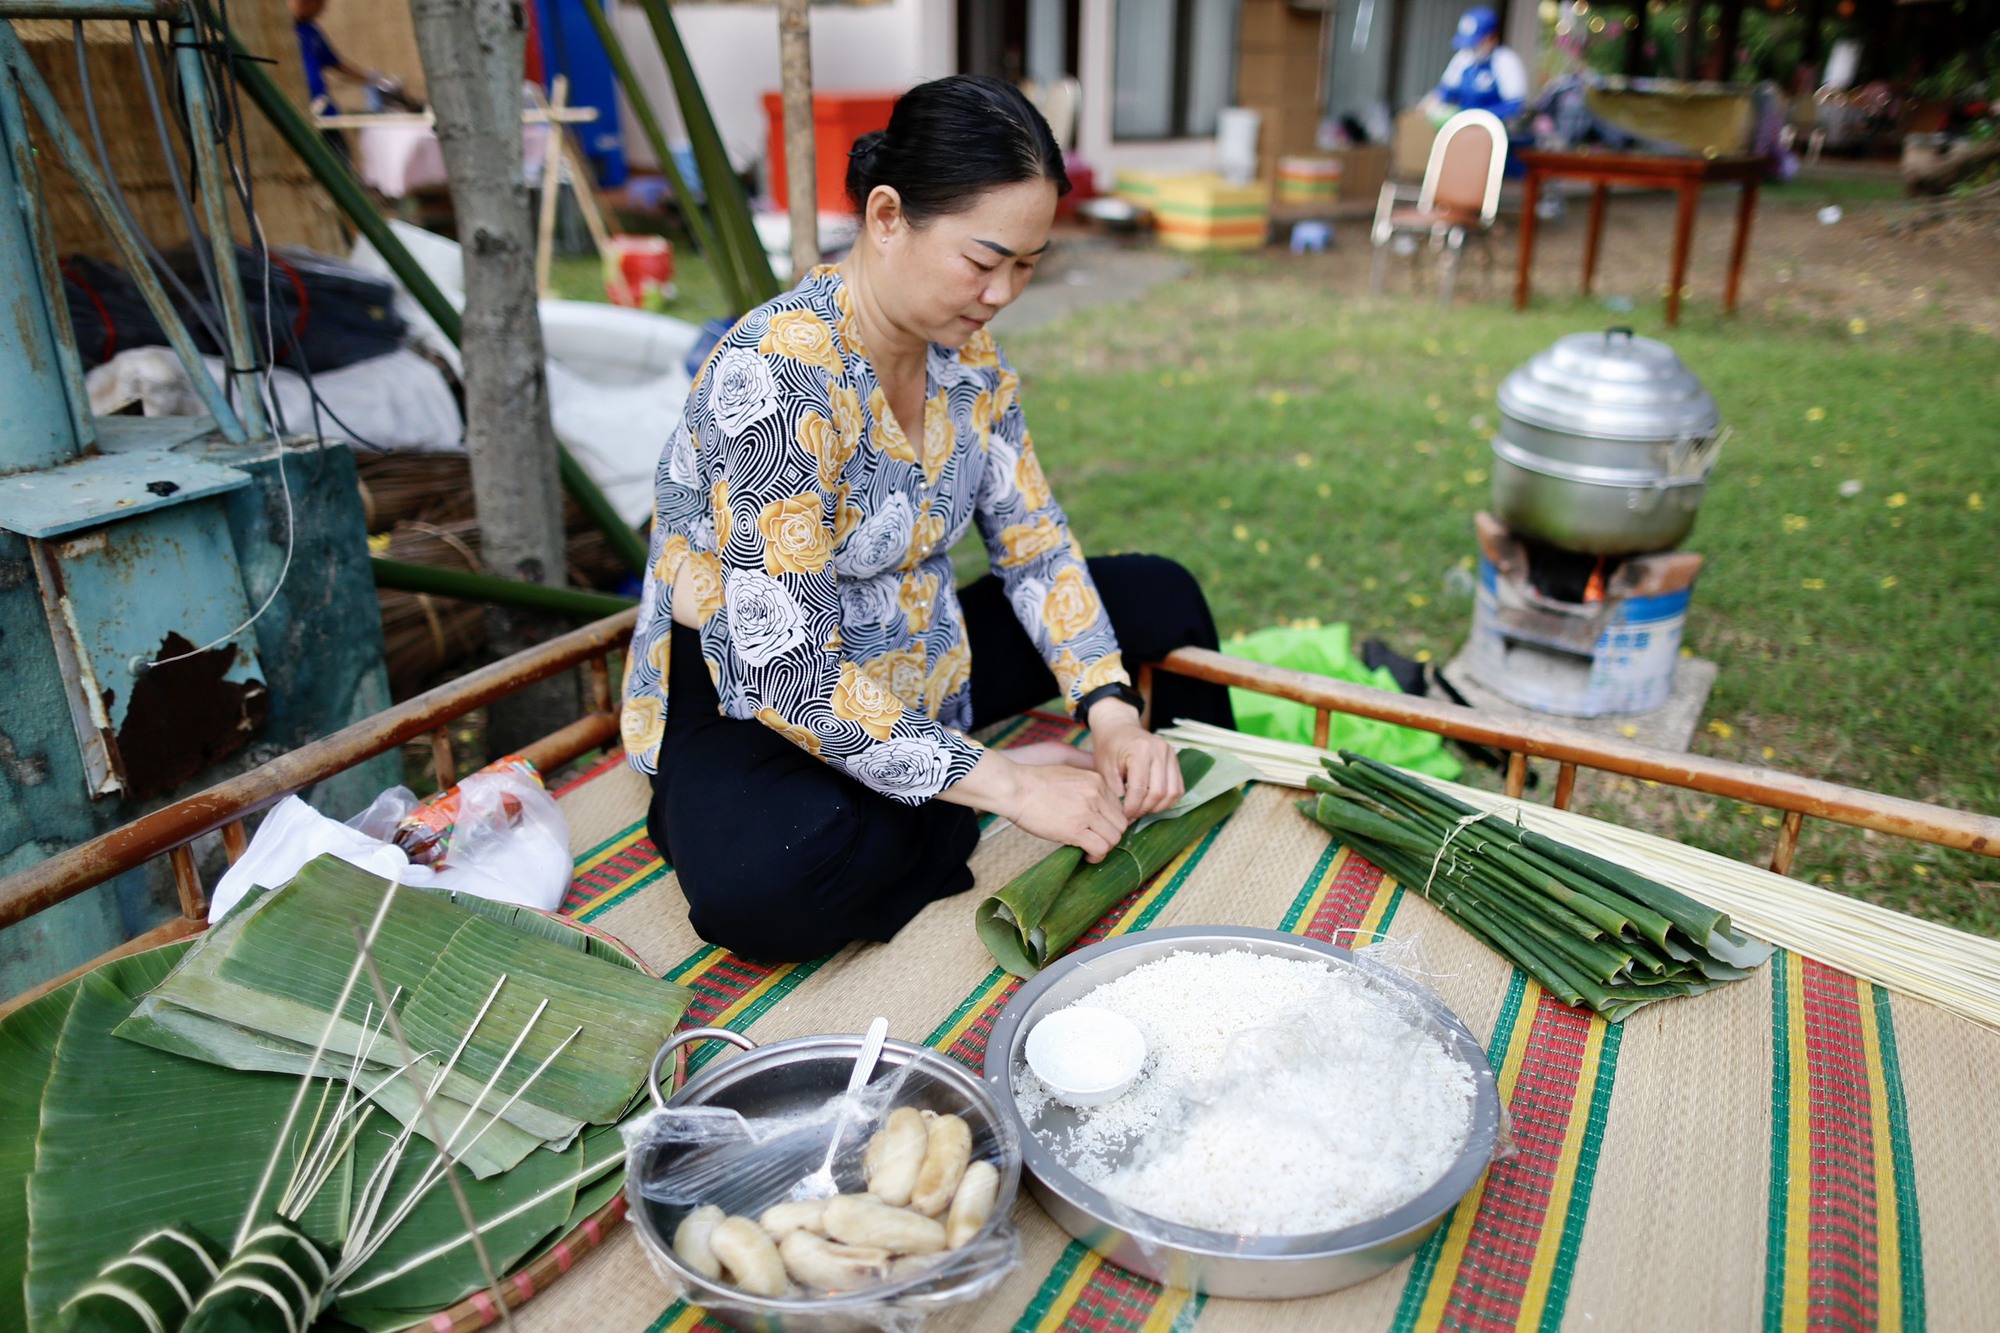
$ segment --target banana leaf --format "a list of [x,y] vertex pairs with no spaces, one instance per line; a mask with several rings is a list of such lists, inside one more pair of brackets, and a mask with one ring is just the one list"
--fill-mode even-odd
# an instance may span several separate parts
[[1071,847],[1059,848],[978,906],[975,913],[975,929],[1001,968],[1027,978],[1068,948],[1108,911],[1241,804],[1241,783],[1253,775],[1238,761],[1190,748],[1178,755],[1187,795],[1172,809],[1133,823],[1105,860],[1095,865],[1080,865],[1081,850]]
[[[582,1031],[504,1116],[526,1139],[564,1145],[586,1124],[616,1121],[689,1001],[690,992],[589,952],[602,942],[531,913],[503,925],[495,913],[426,893],[399,893],[373,950],[386,984],[406,991],[398,1012],[426,1079],[456,1047],[497,980],[508,978],[441,1091],[460,1103],[472,1103],[538,1005],[549,1004],[486,1104],[496,1109],[575,1028]],[[288,887],[231,916],[158,987],[121,1036],[250,1069],[297,1071],[318,1042],[356,954],[356,930],[371,918],[388,883],[328,855],[304,866]],[[363,1048],[370,996],[354,994],[327,1049],[349,1057]],[[520,1137],[493,1150],[519,1161]],[[216,1021],[205,1026],[173,1013],[175,1009]],[[281,1044],[260,1043],[245,1034],[261,1034]]]
[[0,1330],[26,1328],[24,1297],[27,1223],[27,1181],[34,1167],[36,1133],[43,1093],[76,989],[70,985],[37,999],[0,1021]]
[[[29,1328],[47,1328],[57,1307],[103,1265],[152,1229],[183,1220],[213,1235],[234,1236],[297,1084],[291,1077],[231,1071],[118,1039],[112,1031],[147,986],[156,984],[183,945],[107,965],[80,981],[43,1098],[33,1174],[28,1182],[27,1319]],[[476,1216],[492,1216],[575,1173],[581,1163],[580,1147],[563,1153],[539,1151],[519,1168],[491,1181],[464,1181]],[[356,1281],[464,1229],[448,1189],[432,1190]],[[573,1196],[562,1196],[486,1236],[495,1264],[510,1265],[568,1217]],[[484,1284],[469,1246],[450,1274],[436,1275],[441,1305]],[[306,1230],[322,1240],[334,1239],[342,1202],[324,1192],[301,1218]],[[386,1136],[364,1133],[356,1142],[356,1176],[363,1179],[382,1157]],[[417,1144],[399,1172],[399,1181],[410,1178],[430,1156]]]
[[183,1223],[153,1231],[130,1250],[114,1258],[59,1310],[58,1326],[62,1333],[151,1333],[155,1330],[181,1328],[194,1303],[203,1297],[229,1256],[224,1248],[196,1229]]

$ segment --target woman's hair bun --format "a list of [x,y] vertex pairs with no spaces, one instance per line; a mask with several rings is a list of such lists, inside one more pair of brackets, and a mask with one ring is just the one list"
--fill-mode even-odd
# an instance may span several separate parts
[[897,100],[887,129],[861,135],[850,150],[845,185],[856,210],[861,211],[874,188],[885,185],[897,190],[905,217],[914,225],[969,207],[978,196],[994,188],[1027,180],[1049,179],[1063,195],[1070,187],[1060,151],[1043,116],[1014,85],[992,77],[956,75],[918,85]]

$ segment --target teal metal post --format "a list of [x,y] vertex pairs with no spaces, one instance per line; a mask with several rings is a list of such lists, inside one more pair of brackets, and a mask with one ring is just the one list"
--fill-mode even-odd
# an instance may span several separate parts
[[29,152],[27,143],[15,144],[15,117],[0,117],[0,206],[0,474],[40,468],[73,458],[79,449],[55,335],[45,300],[45,288],[27,211],[38,205],[19,178],[16,154]]

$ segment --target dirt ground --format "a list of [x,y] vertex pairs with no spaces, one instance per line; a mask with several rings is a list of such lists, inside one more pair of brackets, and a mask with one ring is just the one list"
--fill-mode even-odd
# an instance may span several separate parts
[[[1754,217],[1739,309],[1817,321],[1959,326],[1989,336],[2000,335],[2000,217],[1894,196],[1894,173],[1861,175],[1849,169],[1838,174],[1808,174],[1785,186],[1764,188]],[[1642,306],[1662,299],[1668,276],[1675,204],[1665,193],[1613,193],[1607,207],[1594,294],[1615,306],[1623,298]],[[1738,197],[1733,186],[1705,190],[1694,233],[1684,310],[1714,309],[1721,301]],[[1538,226],[1532,288],[1537,295],[1572,296],[1579,290],[1588,196],[1572,183],[1565,216]],[[1486,301],[1510,301],[1519,242],[1518,217],[1504,214],[1493,247],[1491,281],[1482,292],[1478,260],[1466,263],[1467,294]],[[1366,283],[1370,256],[1363,222],[1344,224],[1327,265],[1359,290]],[[1413,281],[1406,262],[1391,269],[1390,290]],[[1841,208],[1839,220],[1822,223],[1818,213],[1829,204]]]

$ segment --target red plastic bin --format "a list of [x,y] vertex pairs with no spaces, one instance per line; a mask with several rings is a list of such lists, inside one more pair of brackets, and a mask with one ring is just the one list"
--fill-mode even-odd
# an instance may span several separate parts
[[[860,135],[887,127],[893,107],[901,92],[821,91],[814,93],[816,207],[823,212],[853,212],[844,190],[849,150]],[[768,130],[767,143],[770,189],[773,202],[781,209],[789,207],[785,162],[782,103],[779,92],[768,92],[763,95]]]

